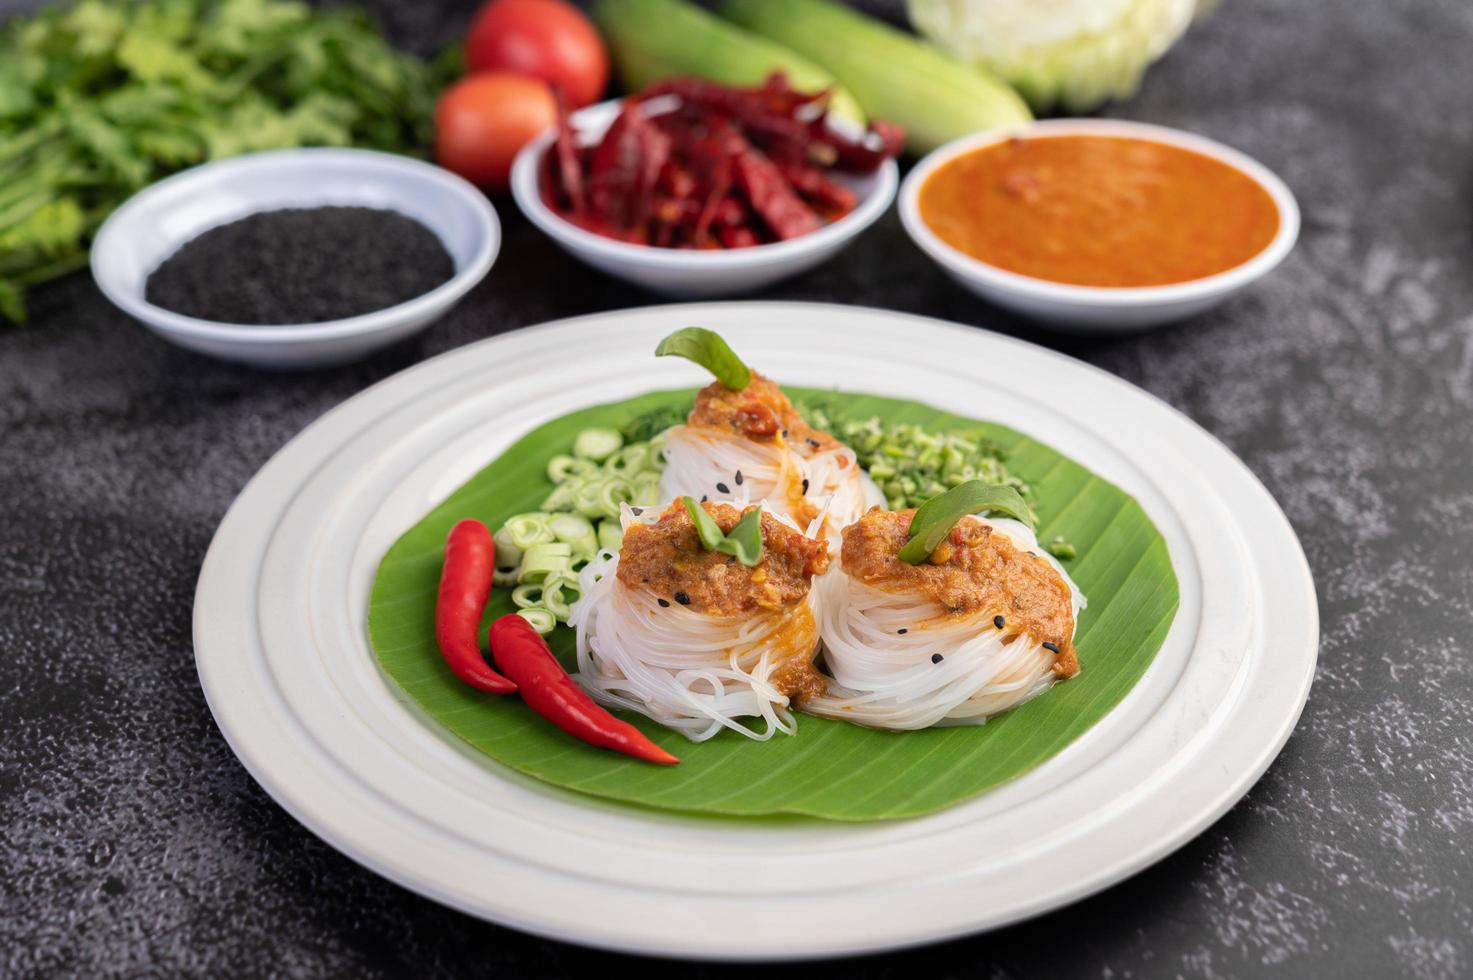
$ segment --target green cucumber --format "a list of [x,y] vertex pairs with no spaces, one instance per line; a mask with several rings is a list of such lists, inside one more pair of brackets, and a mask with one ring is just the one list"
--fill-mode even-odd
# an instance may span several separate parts
[[785,47],[729,24],[686,0],[597,0],[592,9],[593,18],[607,39],[621,84],[632,92],[671,76],[695,76],[734,86],[758,86],[773,70],[785,72],[793,89],[806,92],[834,88],[830,104],[833,115],[862,124],[866,118],[855,98],[838,85],[832,75]]
[[856,98],[869,117],[892,121],[906,128],[908,150],[923,154],[951,140],[973,132],[1028,122],[1032,117],[1027,105],[1012,88],[980,70],[955,60],[912,35],[829,0],[722,0],[718,12],[738,25],[788,47],[827,70]]

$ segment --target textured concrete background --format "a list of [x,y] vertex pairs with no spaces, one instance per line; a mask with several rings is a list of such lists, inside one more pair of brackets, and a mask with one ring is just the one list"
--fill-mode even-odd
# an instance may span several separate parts
[[[1473,626],[1473,240],[1472,7],[1464,0],[1377,2],[1230,0],[1153,70],[1139,96],[1111,114],[1197,130],[1247,150],[1284,176],[1298,194],[1306,219],[1299,247],[1277,274],[1230,306],[1176,329],[1130,340],[1078,343],[1035,333],[956,289],[908,243],[892,214],[840,259],[769,294],[776,298],[831,300],[925,313],[1022,335],[1061,348],[1145,387],[1192,416],[1241,455],[1286,508],[1314,567],[1324,624],[1319,674],[1301,725],[1276,764],[1238,807],[1177,854],[1096,899],[990,936],[833,967],[774,968],[769,974],[942,978],[968,976],[1466,976],[1473,972],[1473,705],[1468,636]],[[621,965],[651,976],[737,976],[724,968],[627,961],[505,931],[433,905],[356,866],[303,830],[256,787],[218,735],[196,683],[190,637],[192,586],[215,526],[246,479],[301,427],[361,388],[429,355],[546,318],[648,303],[653,298],[573,264],[499,201],[508,239],[493,275],[449,318],[415,341],[349,370],[278,378],[200,359],[159,342],[107,306],[83,274],[37,292],[33,326],[0,333],[0,972],[9,975],[566,975]],[[399,40],[428,51],[457,33],[468,7],[380,3]]]

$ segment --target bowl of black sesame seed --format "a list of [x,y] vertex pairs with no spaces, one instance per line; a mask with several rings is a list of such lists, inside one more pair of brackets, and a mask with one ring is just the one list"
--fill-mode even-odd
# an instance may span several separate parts
[[458,176],[422,161],[373,151],[327,148],[265,152],[202,165],[159,182],[136,195],[110,216],[94,239],[91,260],[95,282],[112,303],[164,339],[199,353],[267,369],[306,370],[346,364],[423,330],[446,313],[489,272],[501,244],[497,214],[482,193]]

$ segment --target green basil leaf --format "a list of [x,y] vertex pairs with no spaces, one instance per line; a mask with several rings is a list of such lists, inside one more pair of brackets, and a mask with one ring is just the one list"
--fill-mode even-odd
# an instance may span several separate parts
[[725,539],[725,535],[714,519],[705,511],[703,507],[690,496],[683,496],[681,501],[692,520],[698,533],[703,547],[708,550],[716,550]]
[[721,383],[732,390],[743,390],[751,381],[751,371],[731,349],[719,334],[701,327],[688,327],[676,331],[663,339],[656,348],[656,356],[681,356],[705,368]]
[[1033,521],[1028,505],[1015,488],[985,483],[980,480],[971,480],[929,499],[917,509],[909,528],[909,539],[897,555],[901,560],[914,565],[925,561],[963,516],[985,512],[998,513],[1018,520],[1033,529]]
[[714,550],[736,557],[746,567],[755,567],[761,560],[763,546],[761,524],[762,508],[758,506],[748,511]]

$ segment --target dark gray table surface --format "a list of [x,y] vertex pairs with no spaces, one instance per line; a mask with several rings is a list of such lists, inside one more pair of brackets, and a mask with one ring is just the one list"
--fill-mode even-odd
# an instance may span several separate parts
[[[891,307],[1017,334],[1086,359],[1159,395],[1228,443],[1273,492],[1301,537],[1318,585],[1323,634],[1318,675],[1300,726],[1266,776],[1228,815],[1170,858],[1103,894],[1024,925],[945,945],[830,966],[774,969],[781,974],[912,976],[1456,976],[1473,974],[1473,705],[1468,636],[1473,629],[1473,234],[1473,7],[1464,0],[1376,2],[1229,0],[1153,69],[1139,95],[1110,114],[1188,128],[1239,146],[1280,173],[1299,195],[1305,222],[1298,248],[1278,272],[1227,307],[1176,328],[1134,338],[1078,342],[1039,332],[965,295],[909,244],[892,213],[837,261],[763,295]],[[32,325],[0,333],[0,971],[7,975],[574,975],[620,967],[652,976],[734,976],[728,968],[627,960],[510,932],[442,908],[367,872],[302,829],[251,780],[218,734],[197,684],[191,645],[191,601],[198,568],[219,519],[251,474],[302,427],[349,396],[411,363],[498,332],[567,315],[656,302],[654,297],[575,265],[500,200],[507,241],[488,281],[422,337],[349,369],[287,377],[201,359],[162,343],[109,307],[84,274],[36,291]],[[463,26],[467,6],[385,3],[386,19],[400,42],[429,51]]]

